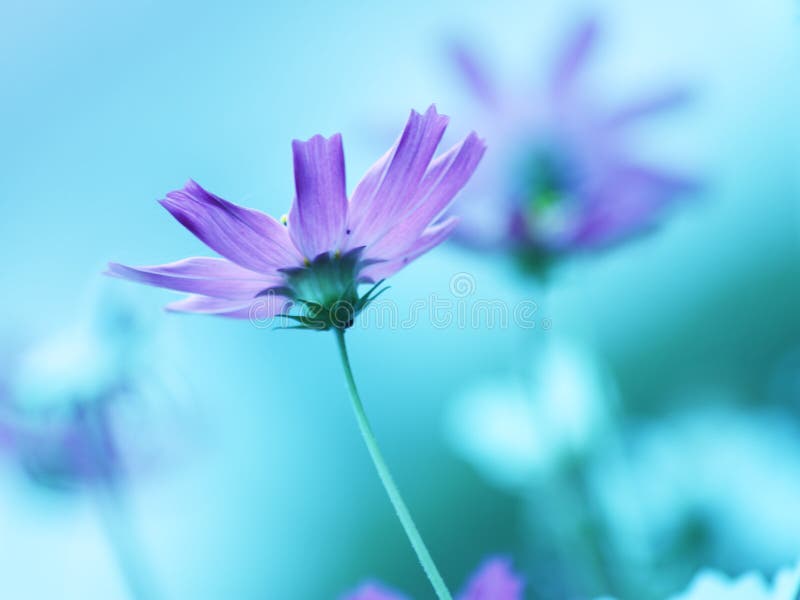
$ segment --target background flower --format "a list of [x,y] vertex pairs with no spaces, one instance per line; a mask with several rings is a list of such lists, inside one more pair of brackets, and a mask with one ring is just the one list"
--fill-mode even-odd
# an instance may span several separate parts
[[670,600],[795,600],[800,589],[800,565],[794,568],[786,568],[779,571],[772,582],[767,582],[761,573],[750,572],[735,578],[732,578],[713,570],[705,570],[698,574],[693,580],[686,591],[676,596],[672,596]]
[[447,422],[447,435],[457,453],[472,464],[491,482],[513,489],[525,488],[538,478],[546,478],[549,472],[561,468],[564,462],[579,458],[599,436],[607,425],[608,412],[615,403],[615,390],[608,374],[589,351],[571,340],[552,334],[527,359],[524,374],[507,373],[501,378],[474,383],[453,400]]
[[766,583],[761,575],[751,573],[732,579],[715,572],[705,572],[698,575],[692,583],[687,592],[676,597],[675,600],[710,600],[715,599],[726,600],[795,600],[800,590],[800,564],[792,568],[786,568],[779,571],[771,583]]
[[457,205],[455,212],[464,216],[457,238],[470,246],[504,251],[515,255],[524,267],[541,273],[560,256],[595,250],[637,235],[655,225],[676,200],[697,187],[692,179],[651,164],[632,145],[630,129],[639,122],[682,105],[688,97],[687,89],[674,87],[609,108],[598,98],[597,90],[587,83],[586,72],[602,33],[599,19],[586,19],[570,33],[537,90],[530,92],[526,79],[510,91],[496,81],[495,71],[463,43],[452,49],[456,64],[484,113],[476,120],[486,128],[492,150],[478,185]]
[[[456,600],[521,600],[524,586],[522,578],[512,570],[510,560],[502,558],[490,558],[483,563],[467,583],[464,591],[458,596]],[[369,582],[362,585],[354,591],[344,596],[342,600],[406,600],[405,596],[378,583]]]
[[782,410],[750,410],[726,406],[710,406],[697,394],[700,407],[639,426],[632,435],[625,456],[597,464],[595,479],[599,500],[611,519],[621,544],[634,554],[638,547],[658,554],[647,557],[668,569],[697,569],[704,563],[733,573],[756,567],[768,572],[793,559],[797,552],[797,540],[800,535],[800,519],[791,508],[800,502],[800,484],[795,475],[800,467],[800,431],[790,415]]
[[[0,434],[4,457],[20,465],[32,480],[51,489],[71,489],[123,485],[130,475],[176,460],[186,447],[167,460],[167,447],[176,452],[183,445],[175,438],[180,428],[186,433],[197,420],[185,406],[179,387],[172,384],[172,376],[155,360],[163,346],[131,304],[117,294],[101,289],[95,296],[93,309],[66,329],[25,348],[9,361],[12,368],[4,374],[4,392],[0,397]],[[175,429],[178,414],[187,419],[179,428]],[[171,424],[157,423],[164,418]]]

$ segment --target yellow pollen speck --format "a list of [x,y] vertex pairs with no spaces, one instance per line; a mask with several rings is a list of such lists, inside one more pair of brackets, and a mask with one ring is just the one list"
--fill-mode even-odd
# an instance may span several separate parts
[[280,217],[280,221],[283,225],[287,225],[288,223],[288,216],[289,215],[285,214]]
[[310,266],[311,262],[308,258],[304,258],[303,261],[305,266]]

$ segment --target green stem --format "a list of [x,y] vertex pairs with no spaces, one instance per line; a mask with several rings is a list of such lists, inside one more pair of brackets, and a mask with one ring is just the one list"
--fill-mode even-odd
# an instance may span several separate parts
[[340,354],[354,411],[361,433],[382,483],[410,542],[439,600],[453,600],[451,595],[430,554],[394,481],[379,448],[356,387],[346,347],[344,336],[344,330],[335,329]]

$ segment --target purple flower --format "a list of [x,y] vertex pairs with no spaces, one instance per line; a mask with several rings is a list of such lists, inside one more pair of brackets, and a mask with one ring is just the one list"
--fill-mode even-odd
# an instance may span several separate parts
[[[372,298],[380,282],[443,241],[458,223],[456,219],[441,216],[473,173],[486,147],[474,133],[434,160],[434,154],[449,121],[431,106],[423,116],[413,111],[397,143],[364,175],[348,201],[345,185],[345,170],[341,136],[315,136],[305,142],[293,141],[296,195],[288,216],[279,221],[263,213],[227,202],[191,181],[181,190],[172,192],[160,203],[182,224],[223,258],[191,258],[164,265],[133,268],[111,262],[109,275],[192,294],[167,306],[168,310],[264,320],[286,312],[293,305],[303,306],[303,313],[289,316],[301,327],[320,330],[345,329]],[[359,283],[375,283],[366,294],[358,295]]]
[[[462,594],[458,596],[458,600],[521,600],[524,586],[523,579],[512,571],[510,560],[503,558],[491,558],[484,563],[471,578]],[[343,597],[342,600],[410,600],[406,596],[375,582],[368,582]]]
[[583,83],[583,74],[598,39],[599,29],[595,20],[584,21],[568,40],[554,64],[550,76],[533,97],[526,93],[521,99],[500,91],[474,55],[460,45],[453,50],[457,65],[484,112],[492,148],[479,181],[475,182],[470,197],[459,202],[454,210],[463,218],[455,237],[469,246],[510,252],[535,271],[540,271],[564,255],[598,249],[622,241],[653,226],[678,197],[697,188],[694,181],[645,163],[629,149],[627,137],[630,127],[641,119],[681,105],[689,96],[683,89],[671,89],[614,109],[603,108]]
[[155,358],[160,354],[155,340],[146,342],[145,331],[133,308],[115,294],[104,293],[93,300],[98,304],[87,316],[45,339],[15,351],[6,373],[0,372],[0,456],[21,467],[26,475],[36,483],[53,488],[69,488],[116,485],[131,475],[150,468],[156,459],[163,465],[165,456],[155,456],[153,428],[131,420],[132,415],[144,416],[155,393],[160,405],[166,402],[166,379]]
[[0,451],[14,457],[33,481],[51,488],[68,488],[76,486],[112,485],[124,476],[126,468],[116,442],[108,406],[104,404],[76,404],[59,411],[30,411],[4,401],[0,408]]

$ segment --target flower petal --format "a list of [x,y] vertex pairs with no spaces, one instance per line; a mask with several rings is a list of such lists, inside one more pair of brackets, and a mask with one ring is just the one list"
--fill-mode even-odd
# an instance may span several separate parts
[[347,594],[340,599],[342,600],[409,600],[406,596],[383,586],[379,583],[369,582],[362,585],[354,591]]
[[195,257],[163,265],[136,267],[130,267],[116,263],[109,263],[107,274],[111,276],[178,291],[200,294],[230,300],[251,299],[267,288],[281,285],[283,278],[276,273],[272,275],[261,274],[250,271],[223,259]]
[[562,98],[570,93],[582,70],[586,65],[599,36],[599,25],[596,19],[586,19],[577,26],[569,38],[560,56],[555,62],[555,66],[551,78],[550,89],[553,96]]
[[388,277],[392,275],[426,252],[443,242],[450,234],[459,222],[458,218],[452,217],[441,223],[432,226],[425,230],[421,236],[405,249],[404,253],[389,260],[372,264],[362,270],[359,276],[359,281],[375,282]]
[[13,448],[16,446],[19,435],[18,431],[12,424],[5,422],[4,417],[0,415],[0,449],[4,450]]
[[412,110],[404,130],[397,142],[367,173],[355,189],[351,200],[346,233],[347,237],[344,250],[367,246],[395,224],[402,215],[407,214],[422,179],[447,126],[448,117],[438,114],[433,104],[423,116]]
[[151,271],[171,276],[192,278],[248,280],[262,281],[271,277],[279,277],[276,271],[271,275],[246,269],[226,259],[211,257],[191,257],[170,263],[148,267]]
[[302,265],[302,258],[290,240],[287,229],[272,217],[258,211],[238,206],[209,193],[191,179],[183,189],[169,193],[161,203],[173,216],[207,245],[218,253],[241,266],[258,272],[271,272],[276,268]]
[[485,143],[473,132],[461,142],[433,161],[423,179],[411,204],[413,212],[396,225],[365,251],[365,258],[374,259],[390,259],[403,252],[411,244],[415,242],[429,225],[450,206],[457,194],[464,186],[475,171],[486,149]]
[[523,596],[524,583],[521,577],[512,572],[510,560],[502,558],[494,558],[486,561],[479,569],[469,582],[465,592],[459,596],[459,600],[522,600]]
[[345,185],[345,170],[341,135],[337,134],[327,139],[318,134],[305,142],[294,140],[292,144],[294,160],[294,168],[296,195],[289,217],[289,233],[294,244],[310,261],[321,253],[337,249],[343,233],[347,212],[347,199]]
[[198,295],[191,295],[184,299],[166,305],[168,311],[176,312],[217,315],[231,318],[250,319],[255,323],[262,324],[288,309],[291,302],[288,298],[275,294],[268,294],[262,297],[243,300],[228,300]]
[[693,179],[667,173],[648,167],[633,165],[627,165],[603,188],[595,192],[589,207],[570,242],[579,247],[591,247],[602,246],[638,232],[643,232],[655,224],[665,208],[679,196],[697,191],[700,187],[699,183]]
[[451,48],[451,56],[471,92],[486,106],[494,108],[497,104],[497,92],[488,72],[480,62],[472,49],[463,43],[454,43]]
[[672,110],[686,104],[693,97],[688,89],[675,87],[646,97],[612,112],[607,119],[608,126],[615,128],[625,126],[636,120],[653,115],[660,112]]

